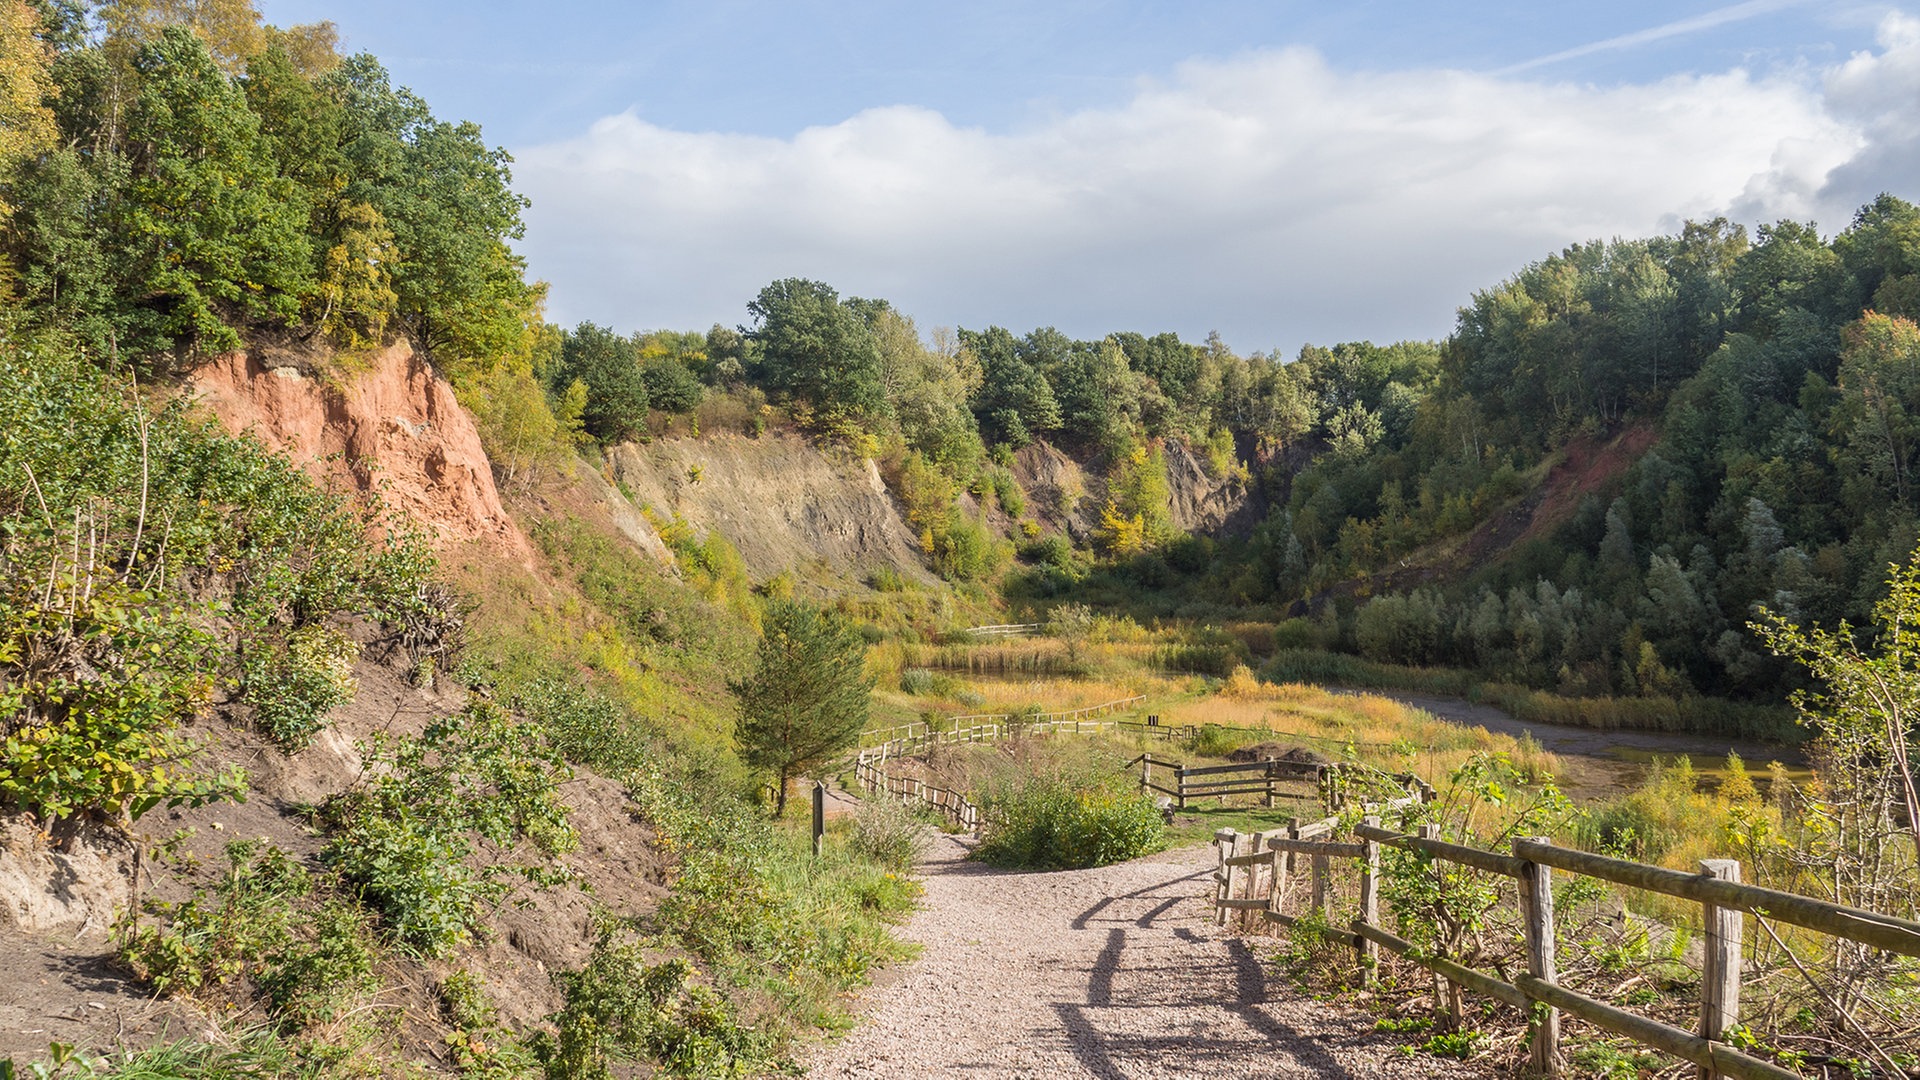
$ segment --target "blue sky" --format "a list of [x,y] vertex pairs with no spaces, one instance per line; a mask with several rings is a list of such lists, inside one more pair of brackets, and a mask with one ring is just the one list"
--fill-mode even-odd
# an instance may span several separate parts
[[347,49],[371,51],[447,119],[472,119],[515,154],[517,186],[534,200],[523,253],[552,288],[549,316],[632,329],[739,323],[758,286],[785,275],[821,278],[850,294],[886,296],[926,326],[1052,325],[1088,338],[1115,329],[1174,330],[1194,341],[1217,328],[1234,348],[1293,351],[1303,342],[1444,335],[1468,294],[1573,241],[1669,230],[1685,217],[1815,218],[1830,232],[1879,189],[1920,198],[1920,17],[1895,5],[1769,1],[1681,4],[1142,2],[528,4],[262,0],[270,22],[335,21]]

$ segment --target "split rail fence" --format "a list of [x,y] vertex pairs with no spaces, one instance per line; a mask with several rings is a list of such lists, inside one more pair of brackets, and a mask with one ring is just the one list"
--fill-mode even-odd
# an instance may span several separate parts
[[[1140,792],[1155,791],[1172,798],[1175,809],[1185,810],[1190,799],[1248,794],[1261,795],[1265,807],[1272,808],[1275,799],[1289,794],[1279,789],[1287,781],[1313,781],[1323,801],[1333,805],[1341,788],[1341,770],[1339,764],[1275,758],[1252,762],[1190,768],[1180,762],[1146,752],[1121,767],[1141,766]],[[1411,787],[1424,786],[1424,782],[1408,773],[1395,778]]]
[[[1512,855],[1441,841],[1437,825],[1424,825],[1416,835],[1403,835],[1382,827],[1378,812],[1411,800],[1364,807],[1369,815],[1353,831],[1354,841],[1335,841],[1340,819],[1331,818],[1260,834],[1217,831],[1216,918],[1224,926],[1231,916],[1284,925],[1296,923],[1279,909],[1297,858],[1311,859],[1311,905],[1324,919],[1331,920],[1331,866],[1334,859],[1350,860],[1359,866],[1359,912],[1347,930],[1329,933],[1360,953],[1363,977],[1371,981],[1381,948],[1434,973],[1437,1008],[1443,983],[1454,1019],[1459,1019],[1461,987],[1534,1014],[1529,1063],[1535,1075],[1556,1076],[1563,1070],[1559,1016],[1563,1012],[1698,1066],[1700,1077],[1726,1076],[1746,1080],[1799,1080],[1799,1074],[1734,1049],[1724,1037],[1738,1024],[1744,913],[1750,913],[1908,956],[1920,957],[1920,923],[1740,882],[1740,864],[1734,860],[1705,860],[1698,875],[1561,847],[1541,838],[1515,840]],[[1555,870],[1701,903],[1705,930],[1701,1021],[1697,1031],[1683,1030],[1557,985],[1552,874]],[[1526,952],[1526,972],[1507,981],[1426,952],[1380,926],[1381,847],[1394,847],[1515,879]],[[1413,797],[1432,798],[1428,788]]]
[[977,714],[948,718],[940,728],[921,721],[868,733],[862,738],[870,740],[856,755],[855,775],[864,790],[933,809],[960,828],[977,833],[983,823],[979,807],[962,793],[926,783],[914,777],[892,775],[885,767],[888,760],[918,753],[934,746],[999,740],[1015,734],[1092,733],[1103,731],[1133,731],[1170,739],[1192,739],[1195,729],[1190,725],[1164,728],[1155,723],[1110,718],[1110,713],[1145,699],[1137,695],[1075,710],[1032,714]]

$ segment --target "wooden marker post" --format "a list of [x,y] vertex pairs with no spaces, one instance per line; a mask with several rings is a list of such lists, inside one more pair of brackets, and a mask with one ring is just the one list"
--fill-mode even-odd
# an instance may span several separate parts
[[812,791],[812,845],[814,858],[820,858],[823,848],[824,824],[824,811],[826,788],[824,781],[816,781]]
[[[1378,896],[1381,865],[1379,844],[1370,838],[1363,841],[1364,850],[1359,902],[1359,921],[1371,925],[1378,925]],[[1363,938],[1361,948],[1362,982],[1365,987],[1377,986],[1379,945],[1370,938]],[[1377,814],[1364,818],[1364,824],[1374,828],[1380,828],[1381,819]]]
[[[1551,879],[1552,868],[1541,863],[1526,862],[1519,880],[1519,899],[1523,920],[1529,974],[1548,984],[1556,983],[1556,932]],[[1560,1075],[1560,1010],[1535,1001],[1530,1050],[1530,1074],[1540,1078]],[[1548,838],[1534,838],[1535,842],[1546,843]]]

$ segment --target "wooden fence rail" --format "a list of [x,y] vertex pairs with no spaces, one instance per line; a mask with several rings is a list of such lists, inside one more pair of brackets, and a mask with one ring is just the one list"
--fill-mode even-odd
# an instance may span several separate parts
[[[1332,916],[1327,878],[1333,858],[1359,861],[1359,912],[1349,931],[1330,934],[1362,953],[1363,978],[1371,979],[1378,951],[1384,949],[1434,973],[1436,1009],[1441,1006],[1443,984],[1449,1011],[1460,1018],[1459,990],[1463,988],[1533,1012],[1530,1063],[1534,1075],[1555,1077],[1563,1070],[1559,1025],[1562,1011],[1698,1066],[1701,1077],[1731,1077],[1740,1080],[1798,1080],[1799,1074],[1737,1050],[1723,1038],[1738,1023],[1743,913],[1752,913],[1908,956],[1920,957],[1920,923],[1740,882],[1737,861],[1707,859],[1697,875],[1560,847],[1543,838],[1516,840],[1511,855],[1438,840],[1438,826],[1422,826],[1421,835],[1404,835],[1381,827],[1379,816],[1371,815],[1352,831],[1357,843],[1314,839],[1336,833],[1340,819],[1332,818],[1262,834],[1217,833],[1216,917],[1220,924],[1260,916],[1263,922],[1293,925],[1280,908],[1296,858],[1309,857],[1313,868],[1312,906],[1324,918]],[[1701,1019],[1698,1031],[1688,1031],[1622,1009],[1556,984],[1552,877],[1554,869],[1701,903],[1706,926]],[[1379,925],[1380,848],[1394,847],[1516,879],[1528,970],[1505,981],[1417,947]]]
[[1116,727],[1166,732],[1173,738],[1182,730],[1190,740],[1193,728],[1177,729],[1100,717],[1144,698],[1133,696],[1079,709],[1035,714],[973,714],[947,718],[951,727],[936,729],[921,721],[865,734],[866,743],[856,752],[855,777],[868,794],[879,793],[937,810],[957,826],[977,834],[984,821],[979,807],[959,792],[927,784],[917,778],[893,775],[885,769],[885,762],[935,746],[998,740],[1018,732],[1033,734],[1064,733],[1085,734]]

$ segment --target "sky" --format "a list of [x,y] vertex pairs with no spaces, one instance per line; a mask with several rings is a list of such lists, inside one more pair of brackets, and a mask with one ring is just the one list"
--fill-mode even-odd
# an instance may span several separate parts
[[370,51],[446,120],[472,120],[513,155],[515,187],[531,200],[519,249],[550,290],[547,317],[568,326],[586,319],[624,331],[743,324],[758,289],[782,277],[816,278],[849,295],[886,298],[925,328],[1053,325],[1076,337],[1171,330],[1194,342],[1215,330],[1235,350],[1295,352],[1304,343],[1444,337],[1470,295],[1575,242],[1675,232],[1686,219],[1815,220],[1830,235],[1881,190],[1920,202],[1920,5],[1789,0],[1588,4],[1191,0],[1182,4],[1085,0],[929,4],[815,0],[525,4],[471,0],[258,0],[271,23],[334,20],[346,51]]

